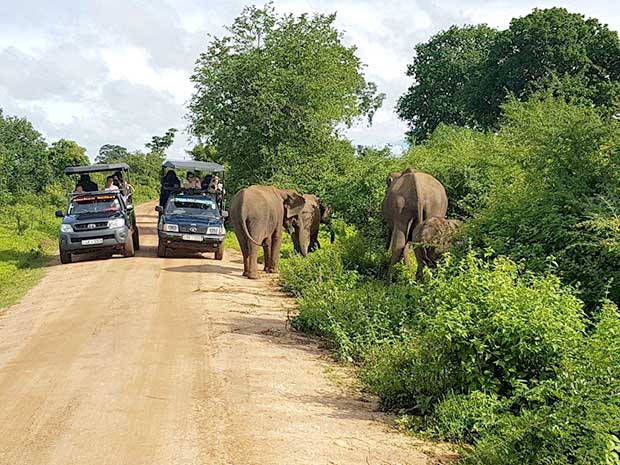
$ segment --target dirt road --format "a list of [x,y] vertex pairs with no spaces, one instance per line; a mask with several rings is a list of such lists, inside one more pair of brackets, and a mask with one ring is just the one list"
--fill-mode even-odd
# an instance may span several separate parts
[[286,329],[286,313],[293,303],[265,278],[253,282],[241,277],[240,255],[230,252],[222,263],[199,257],[158,259],[155,252],[156,235],[154,206],[149,204],[137,208],[143,247],[137,257],[84,261],[64,266],[54,263],[38,286],[19,303],[0,314],[0,465],[50,465],[101,464],[120,465],[223,464],[256,465],[331,464],[423,464],[436,462],[435,450],[390,430],[383,415],[376,412],[373,404],[345,393],[328,373],[334,366],[315,344]]

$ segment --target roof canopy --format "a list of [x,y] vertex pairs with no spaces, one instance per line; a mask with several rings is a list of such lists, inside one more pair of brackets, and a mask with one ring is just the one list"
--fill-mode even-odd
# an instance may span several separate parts
[[162,167],[166,168],[199,171],[200,172],[224,172],[224,167],[218,163],[189,160],[168,160],[163,161]]
[[97,172],[120,171],[129,171],[129,166],[125,163],[115,163],[113,164],[97,164],[85,166],[65,167],[64,173],[68,175],[75,174],[92,173]]

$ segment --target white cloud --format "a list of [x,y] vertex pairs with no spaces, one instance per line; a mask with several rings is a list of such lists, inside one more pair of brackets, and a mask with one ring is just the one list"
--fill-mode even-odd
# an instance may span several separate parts
[[[27,117],[51,140],[66,136],[85,146],[92,158],[104,143],[115,143],[138,150],[154,135],[163,133],[170,127],[184,128],[185,103],[191,94],[192,86],[189,80],[198,54],[206,48],[209,34],[220,35],[245,6],[241,1],[224,2],[212,0],[99,0],[93,1],[71,0],[23,0],[19,2],[0,1],[0,105],[6,113]],[[406,125],[396,117],[393,106],[411,83],[405,75],[406,67],[411,61],[415,44],[452,25],[485,22],[494,27],[505,28],[513,16],[525,15],[535,7],[562,6],[609,23],[613,29],[620,29],[620,6],[604,0],[585,2],[578,0],[460,0],[332,0],[276,0],[274,5],[278,12],[305,13],[337,13],[336,26],[343,31],[346,44],[356,45],[367,75],[387,96],[384,106],[375,116],[373,127],[358,124],[347,132],[355,144],[382,145],[402,145]],[[170,153],[177,157],[183,156],[188,142],[181,132]]]

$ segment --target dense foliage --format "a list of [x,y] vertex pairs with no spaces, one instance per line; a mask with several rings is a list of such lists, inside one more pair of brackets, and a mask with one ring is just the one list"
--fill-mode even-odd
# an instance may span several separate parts
[[[358,173],[373,172],[373,183],[365,176],[345,177],[341,182],[358,195],[350,199],[334,184],[334,199],[357,228],[341,227],[338,243],[304,258],[294,257],[283,262],[281,277],[284,288],[299,297],[299,314],[293,325],[328,338],[341,358],[359,364],[361,378],[380,398],[384,407],[405,412],[404,423],[433,437],[475,445],[463,451],[464,461],[471,464],[572,463],[617,463],[620,443],[618,438],[620,378],[617,371],[620,315],[614,302],[618,304],[618,216],[620,144],[618,122],[593,109],[552,97],[537,97],[525,102],[514,100],[504,105],[499,130],[492,133],[441,124],[425,142],[414,146],[399,159],[374,151],[355,157]],[[452,255],[437,271],[427,273],[424,283],[414,283],[411,270],[401,265],[387,282],[385,241],[381,237],[380,206],[385,174],[409,166],[434,174],[446,187],[450,201],[449,214],[466,220]]]
[[589,19],[561,8],[536,9],[527,16],[513,19],[508,29],[497,32],[483,25],[477,26],[453,27],[432,37],[428,42],[416,45],[416,55],[407,73],[416,80],[399,102],[399,116],[410,123],[410,133],[416,141],[426,138],[441,123],[488,128],[496,127],[506,96],[511,95],[523,101],[540,92],[551,92],[556,96],[588,106],[595,105],[603,114],[617,114],[620,110],[620,42],[617,33],[595,19]]
[[307,188],[307,181],[319,177],[329,177],[332,170],[337,170],[340,159],[352,155],[351,144],[340,137],[338,129],[365,115],[370,119],[383,100],[383,94],[377,94],[375,84],[365,81],[362,72],[362,64],[355,54],[355,48],[343,45],[341,33],[334,28],[335,15],[277,15],[271,5],[261,8],[247,7],[222,37],[213,37],[207,51],[200,55],[192,79],[196,88],[189,107],[192,133],[206,144],[215,148],[219,157],[230,166],[230,176],[235,188],[258,182],[283,181]]
[[507,258],[490,258],[471,252],[444,262],[436,273],[428,273],[422,285],[412,282],[410,270],[401,268],[392,285],[363,273],[368,264],[368,253],[361,253],[362,245],[381,259],[381,250],[364,234],[350,231],[346,238],[305,258],[293,257],[283,262],[281,276],[284,288],[299,297],[299,316],[293,321],[296,328],[327,337],[340,357],[360,365],[362,379],[380,398],[384,407],[406,412],[402,422],[433,437],[476,445],[463,451],[464,461],[471,464],[564,463],[616,463],[618,451],[619,400],[618,345],[620,341],[620,315],[615,304],[606,304],[594,321],[587,322],[582,301],[552,273],[534,274]]

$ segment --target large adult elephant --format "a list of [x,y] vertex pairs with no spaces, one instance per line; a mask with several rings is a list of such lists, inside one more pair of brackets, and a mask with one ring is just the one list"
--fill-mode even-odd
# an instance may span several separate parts
[[383,213],[390,235],[389,249],[392,253],[390,264],[393,265],[403,258],[406,264],[410,264],[408,243],[411,239],[411,233],[416,226],[426,219],[433,217],[444,218],[447,211],[448,201],[444,186],[431,175],[409,168],[401,172],[391,173],[387,179],[387,189],[383,204]]
[[264,251],[265,271],[269,273],[277,272],[282,238],[282,232],[285,220],[290,221],[293,217],[303,228],[303,218],[301,214],[305,204],[304,198],[293,190],[281,189],[271,186],[254,185],[238,191],[230,202],[230,218],[243,255],[244,267],[243,275],[251,279],[258,279],[257,264],[258,248],[262,247]]
[[[329,225],[331,221],[332,209],[321,201],[316,195],[306,193],[303,197],[305,201],[305,205],[300,215],[285,220],[285,224],[292,236],[295,251],[305,257],[308,253],[320,248],[318,237],[321,224]],[[334,242],[333,230],[331,233],[331,242]],[[303,221],[298,221],[300,217]]]

